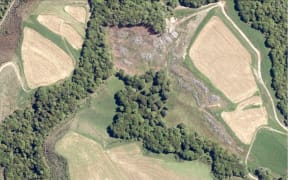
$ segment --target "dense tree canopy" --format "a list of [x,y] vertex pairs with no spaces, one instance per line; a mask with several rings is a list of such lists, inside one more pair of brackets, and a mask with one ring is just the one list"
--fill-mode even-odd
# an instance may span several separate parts
[[[105,26],[127,26],[144,25],[154,32],[163,32],[165,25],[164,17],[169,9],[158,0],[107,0],[102,2],[97,0],[90,0],[91,14],[87,27],[86,36],[79,61],[71,78],[52,86],[38,88],[32,98],[31,105],[22,110],[16,111],[4,120],[0,127],[0,164],[4,169],[4,179],[49,179],[50,173],[45,161],[43,144],[47,135],[55,126],[71,116],[78,108],[82,99],[92,93],[99,84],[113,74],[113,67],[107,45],[105,43]],[[119,77],[125,81],[126,88],[115,95],[118,105],[117,114],[113,123],[109,128],[109,132],[113,136],[125,139],[142,139],[145,147],[153,152],[174,153],[184,159],[191,160],[200,158],[211,164],[212,170],[216,177],[220,178],[233,175],[238,176],[245,176],[244,168],[235,156],[229,154],[214,143],[201,137],[194,133],[187,133],[183,124],[168,129],[163,121],[168,109],[165,104],[169,95],[169,80],[164,72],[156,72],[151,71],[140,77],[134,77],[124,76],[123,72],[119,72]]]
[[166,105],[170,90],[170,82],[166,74],[162,71],[158,72],[148,71],[144,75],[131,77],[123,74],[123,72],[118,73],[118,77],[125,82],[125,89],[121,90],[115,94],[115,101],[118,106],[116,110],[117,114],[115,115],[113,123],[107,129],[109,134],[113,137],[129,140],[142,140],[144,148],[156,153],[173,153],[183,160],[200,160],[211,165],[211,170],[217,179],[222,179],[233,176],[244,177],[246,174],[244,165],[240,163],[236,156],[230,154],[216,144],[194,133],[190,132],[186,129],[184,124],[180,124],[174,128],[169,128],[166,126],[164,117],[166,116],[168,109]]
[[179,0],[180,5],[187,7],[193,8],[197,8],[203,5],[206,5],[210,3],[218,2],[220,0]]
[[12,1],[13,0],[0,0],[0,21],[1,21],[9,7],[9,6]]
[[278,99],[277,106],[280,111],[283,115],[285,119],[285,124],[288,125],[288,104],[287,81],[287,62],[288,54],[287,33],[288,29],[287,20],[287,8],[288,3],[287,0],[277,0],[273,1],[263,0],[235,0],[236,6],[236,10],[238,10],[240,16],[243,21],[249,23],[254,28],[260,31],[265,35],[266,39],[265,43],[267,47],[271,49],[269,55],[272,62],[271,77],[272,75],[272,87],[274,88],[277,99]]
[[166,9],[163,5],[156,1],[148,1],[140,0],[136,1],[128,0],[124,1],[111,0],[101,3],[94,1],[90,1],[91,11],[91,16],[87,26],[86,36],[77,68],[75,69],[71,79],[67,79],[63,83],[47,87],[42,87],[36,90],[31,103],[31,106],[15,112],[4,120],[0,127],[0,164],[4,169],[4,173],[5,179],[49,179],[50,173],[45,162],[43,144],[46,137],[53,127],[58,124],[77,110],[80,100],[86,97],[90,93],[92,93],[99,84],[113,74],[112,65],[107,46],[105,43],[105,26],[122,25],[128,26],[141,25],[145,25],[155,32],[163,32],[165,25],[164,20]]

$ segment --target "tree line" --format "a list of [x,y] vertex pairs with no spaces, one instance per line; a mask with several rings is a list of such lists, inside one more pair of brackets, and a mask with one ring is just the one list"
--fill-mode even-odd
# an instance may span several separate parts
[[165,120],[168,110],[166,104],[169,97],[170,87],[170,82],[168,77],[164,71],[152,72],[154,71],[149,71],[140,76],[132,76],[124,75],[123,71],[121,71],[116,75],[125,83],[125,88],[119,91],[115,95],[115,103],[117,104],[116,113],[114,117],[113,122],[107,129],[107,132],[113,137],[128,140],[137,140],[143,142],[144,148],[155,153],[163,153],[165,154],[172,153],[184,160],[200,160],[211,166],[211,170],[216,179],[223,179],[234,176],[245,177],[246,173],[245,165],[234,155],[229,153],[215,143],[205,138],[200,136],[196,133],[188,131],[184,124],[180,124],[173,128],[167,127]]
[[11,2],[13,1],[11,0],[0,0],[0,21],[1,21],[9,7]]
[[235,0],[235,8],[239,13],[241,20],[245,22],[250,24],[252,28],[256,29],[263,33],[266,39],[265,44],[270,50],[269,55],[272,63],[272,67],[270,73],[272,77],[272,86],[275,92],[277,100],[277,107],[281,113],[284,117],[285,121],[285,125],[288,126],[288,104],[287,81],[287,62],[288,54],[287,33],[288,29],[287,22],[287,11],[288,5],[287,0],[268,1],[260,0],[249,1],[245,0]]
[[[113,74],[113,66],[105,39],[105,27],[115,25],[119,26],[126,25],[124,26],[144,25],[156,32],[163,32],[164,23],[164,18],[166,10],[160,2],[154,1],[139,0],[135,1],[131,0],[112,0],[100,2],[94,0],[89,2],[91,9],[91,14],[90,19],[87,25],[85,40],[77,66],[73,73],[72,77],[61,83],[47,87],[41,87],[37,89],[31,100],[31,105],[22,110],[18,110],[4,120],[0,127],[0,164],[4,169],[4,175],[5,179],[50,179],[50,173],[45,161],[44,150],[43,146],[45,139],[52,128],[61,123],[65,119],[69,118],[78,108],[82,100],[95,90],[99,84]],[[154,17],[156,10],[160,15]],[[120,16],[115,20],[112,18],[117,16]],[[131,11],[131,7],[136,8]]]
[[[47,87],[41,87],[36,90],[31,99],[31,104],[24,109],[17,110],[3,121],[0,127],[0,165],[4,170],[4,179],[49,179],[51,173],[47,165],[45,160],[43,144],[47,136],[52,129],[76,112],[79,107],[82,100],[95,91],[97,87],[114,73],[109,51],[105,39],[105,28],[111,26],[130,26],[143,25],[150,29],[152,33],[160,33],[164,32],[165,26],[165,18],[172,10],[168,1],[166,6],[159,0],[109,0],[105,1],[91,0],[89,2],[91,14],[90,19],[87,25],[85,40],[81,52],[79,60],[71,78],[67,79],[63,82]],[[133,96],[134,91],[143,93],[139,100],[145,104],[141,107],[142,116],[139,110],[137,100],[130,109],[122,109],[123,115],[119,114],[119,119],[125,120],[126,118],[135,119],[130,122],[123,122],[123,128],[127,128],[124,123],[142,123],[147,124],[143,117],[150,119],[148,125],[145,125],[145,130],[136,125],[135,128],[139,128],[140,132],[132,131],[128,131],[122,134],[121,138],[128,139],[135,138],[142,139],[146,148],[154,152],[173,153],[177,154],[184,159],[191,160],[199,158],[204,159],[211,163],[212,169],[216,177],[224,177],[232,175],[240,176],[244,176],[244,170],[236,157],[227,153],[221,148],[214,143],[201,137],[194,133],[188,134],[183,125],[173,128],[167,128],[163,119],[166,114],[168,109],[165,105],[169,94],[169,81],[164,73],[155,73],[151,72],[146,75],[147,81],[135,77],[135,80],[129,78],[126,83],[128,90],[118,94],[118,101],[123,103],[121,97],[126,97],[127,92]],[[110,127],[110,133],[121,134],[121,127],[116,125]],[[148,80],[151,88],[146,88]],[[148,98],[148,94],[152,94],[153,98]],[[123,107],[125,106],[119,106],[119,113]],[[137,114],[127,113],[136,111]],[[130,96],[126,100],[130,102]],[[129,83],[132,85],[129,90]],[[129,118],[130,115],[136,118]],[[116,127],[120,128],[117,132]]]

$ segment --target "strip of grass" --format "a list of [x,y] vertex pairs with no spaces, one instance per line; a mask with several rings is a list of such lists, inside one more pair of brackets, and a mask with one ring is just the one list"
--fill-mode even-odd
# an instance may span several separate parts
[[49,29],[42,25],[37,21],[37,16],[35,15],[31,15],[28,19],[28,20],[24,22],[24,27],[28,27],[34,29],[44,37],[50,40],[72,57],[70,58],[74,59],[74,61],[79,59],[80,55],[80,50],[77,50],[72,47],[64,38],[59,35],[55,33],[50,31]]
[[187,54],[183,62],[184,67],[185,67],[189,70],[196,76],[202,80],[208,87],[211,90],[215,92],[220,95],[228,104],[227,110],[231,111],[235,110],[235,109],[237,105],[224,95],[223,92],[216,88],[210,80],[202,73],[197,69],[193,63],[193,62],[189,56],[189,52],[198,35],[199,35],[201,31],[204,27],[215,14],[216,14],[217,8],[215,8],[211,10],[199,25],[194,34],[187,49]]
[[[270,74],[270,70],[272,66],[271,60],[270,59],[268,55],[270,50],[270,49],[265,46],[265,38],[263,34],[257,30],[256,30],[252,28],[248,24],[241,21],[236,10],[234,9],[235,4],[233,0],[229,1],[226,1],[226,11],[229,16],[245,34],[253,44],[260,52],[261,56],[261,72],[263,80],[271,95],[275,104],[277,101],[275,94],[275,93],[271,86],[272,78]],[[279,119],[283,121],[283,117],[277,109],[277,114]],[[264,102],[266,105],[271,103],[268,97]],[[271,110],[272,109],[271,104],[270,107],[267,107],[268,111],[269,109]]]
[[287,140],[288,136],[284,135],[264,129],[258,132],[257,136],[252,148],[248,164],[249,168],[254,169],[258,167],[266,167],[270,169],[276,175],[287,175],[288,164],[288,154],[287,156],[288,149],[288,145]]
[[185,8],[181,9],[175,9],[173,13],[174,13],[174,17],[178,19],[181,18],[188,16],[198,11],[194,10],[196,9],[188,8]]

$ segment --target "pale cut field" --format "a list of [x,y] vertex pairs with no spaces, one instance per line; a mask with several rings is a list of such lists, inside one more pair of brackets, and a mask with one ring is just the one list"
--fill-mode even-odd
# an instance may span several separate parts
[[81,23],[85,23],[86,22],[87,14],[86,9],[84,7],[76,6],[72,6],[68,5],[67,7],[66,5],[64,9],[65,11],[66,12],[76,20]]
[[240,140],[244,143],[246,144],[250,144],[254,134],[259,126],[264,125],[268,123],[266,110],[263,106],[261,107],[253,108],[249,109],[245,109],[245,107],[249,107],[249,105],[262,105],[262,101],[260,97],[258,96],[254,96],[240,103],[237,107],[235,111],[231,112],[223,112],[221,115],[224,120],[235,133]]
[[257,90],[257,86],[250,67],[251,61],[251,57],[249,53],[241,44],[238,40],[226,26],[219,17],[214,16],[205,26],[196,39],[190,50],[190,56],[193,62],[198,69],[211,80],[212,83],[226,95],[229,99],[235,103],[239,102],[253,95]]
[[[182,163],[186,166],[179,164],[181,170],[177,173],[171,169],[174,164],[169,164],[163,165],[164,161],[162,160],[156,159],[149,157],[144,157],[141,153],[141,151],[138,145],[134,144],[123,145],[109,150],[105,150],[96,142],[78,134],[70,131],[56,144],[56,151],[67,159],[68,161],[70,177],[74,180],[90,179],[97,180],[103,180],[107,179],[112,180],[126,180],[143,179],[141,180],[152,179],[159,180],[157,179],[178,180],[193,179],[197,180],[212,179],[206,166],[201,164],[197,165],[199,172],[197,170],[189,168],[189,163],[193,162],[188,162]],[[205,171],[209,173],[203,174],[203,178],[199,177],[199,173]]]
[[17,102],[18,95],[21,90],[21,86],[18,80],[14,70],[12,67],[5,67],[0,73],[0,122],[17,108],[18,105]]
[[49,85],[56,82],[69,76],[72,71],[73,71],[74,67],[72,59],[61,49],[51,41],[47,39],[42,36],[37,32],[32,29],[28,28],[24,28],[24,36],[21,51],[23,61],[24,71],[25,76],[29,87],[32,88],[36,88],[36,87]]
[[76,49],[80,49],[81,48],[83,43],[83,39],[79,33],[70,25],[66,23],[65,22],[64,20],[59,17],[55,15],[39,15],[37,18],[38,22],[45,26],[50,30],[55,33],[60,35],[66,39],[72,46],[72,47]]

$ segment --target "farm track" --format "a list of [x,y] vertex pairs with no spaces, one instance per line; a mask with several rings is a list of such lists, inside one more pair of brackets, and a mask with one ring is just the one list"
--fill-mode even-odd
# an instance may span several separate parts
[[28,92],[31,90],[25,88],[25,84],[22,78],[21,77],[19,70],[17,66],[14,62],[6,62],[8,63],[4,63],[0,68],[0,74],[1,72],[1,71],[5,69],[5,68],[12,67],[14,70],[18,80],[20,83],[23,90],[23,91]]
[[263,80],[261,72],[261,55],[259,51],[251,42],[243,32],[234,22],[227,14],[224,8],[225,4],[226,3],[219,2],[218,4],[221,8],[222,11],[224,15],[227,19],[240,34],[247,42],[254,51],[256,52],[257,56],[258,68],[258,72],[256,75],[257,78],[260,83],[264,88],[266,92],[266,93],[269,97],[270,100],[272,104],[273,113],[275,118],[277,122],[284,130],[288,132],[288,128],[284,126],[278,118],[278,117],[275,106],[273,99],[270,93]]
[[[275,119],[280,126],[286,131],[288,132],[288,128],[283,125],[278,118],[278,116],[276,112],[275,105],[272,97],[270,93],[263,80],[261,72],[261,55],[259,51],[252,43],[243,32],[234,22],[227,14],[224,8],[225,4],[224,2],[219,2],[218,5],[220,6],[223,13],[226,18],[240,34],[246,41],[257,55],[257,59],[258,67],[256,76],[261,85],[263,86],[272,104],[273,112]],[[257,135],[258,131],[262,129],[267,129],[274,132],[286,135],[288,134],[278,130],[277,130],[267,126],[261,126],[263,127],[259,127],[254,134],[252,141],[251,141],[249,149],[245,158],[245,164],[247,168],[248,166],[248,159],[255,140]],[[252,174],[248,172],[248,176],[252,179],[257,180],[258,178]]]

